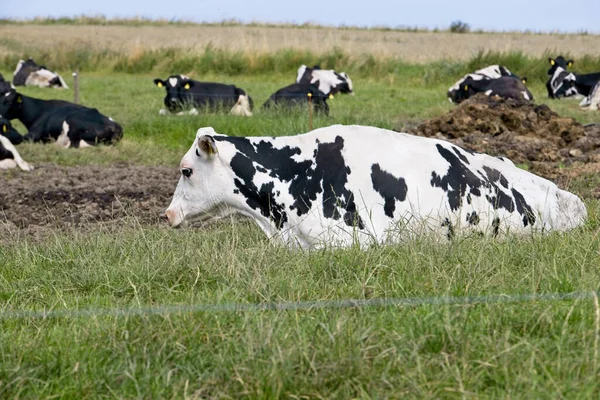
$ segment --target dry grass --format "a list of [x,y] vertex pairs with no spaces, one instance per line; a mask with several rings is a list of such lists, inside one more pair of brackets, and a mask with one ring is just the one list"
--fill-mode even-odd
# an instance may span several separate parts
[[445,32],[417,32],[337,29],[333,28],[293,28],[242,26],[180,26],[176,25],[158,26],[48,25],[25,24],[21,25],[0,25],[0,56],[15,52],[15,44],[45,48],[60,46],[88,46],[94,49],[106,49],[133,54],[149,49],[168,48],[181,48],[196,51],[202,50],[211,45],[217,48],[235,51],[251,51],[267,53],[285,49],[302,49],[320,53],[337,48],[343,49],[345,53],[352,55],[369,53],[377,57],[399,57],[407,62],[424,63],[442,59],[462,61],[470,59],[480,52],[521,52],[532,57],[538,57],[548,52],[553,54],[566,53],[574,57],[600,54],[600,35],[505,33],[477,33],[457,34]]

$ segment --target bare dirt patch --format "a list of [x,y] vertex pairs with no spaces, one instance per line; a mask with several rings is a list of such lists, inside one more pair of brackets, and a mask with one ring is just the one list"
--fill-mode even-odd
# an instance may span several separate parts
[[161,166],[129,166],[125,165],[64,167],[53,164],[40,164],[31,172],[12,171],[0,173],[0,211],[2,218],[0,225],[7,229],[26,230],[32,232],[68,228],[84,229],[98,222],[112,223],[127,217],[133,217],[142,225],[157,225],[163,223],[159,216],[168,206],[178,179],[178,172],[176,168]]
[[506,156],[516,163],[529,165],[532,172],[550,179],[562,181],[576,177],[582,174],[600,173],[600,124],[582,125],[572,118],[561,117],[544,104],[539,105],[511,100],[499,100],[480,94],[467,100],[446,114],[425,122],[410,131],[414,134],[448,140],[464,148],[493,155]]

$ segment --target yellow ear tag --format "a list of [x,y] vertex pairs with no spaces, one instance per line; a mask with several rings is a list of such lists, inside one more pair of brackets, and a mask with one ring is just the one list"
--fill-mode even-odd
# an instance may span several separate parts
[[22,103],[22,97],[20,96],[17,97],[17,102],[20,103]]
[[184,87],[187,91],[188,89],[189,91],[190,87],[189,83],[186,83]]
[[574,64],[572,62],[568,62],[567,66],[570,67]]
[[333,94],[330,94],[329,97],[329,99],[333,99],[334,98]]
[[555,63],[555,62],[552,58],[550,61],[550,65],[554,65]]
[[464,88],[465,91],[468,91],[469,88],[468,85],[465,85]]
[[158,86],[159,88],[163,87],[163,86],[162,82],[157,82],[156,86],[157,84],[157,88]]
[[522,83],[525,84],[527,83],[527,80],[526,79],[522,79]]
[[3,127],[2,128],[4,133],[6,133],[8,130],[7,125],[3,125]]

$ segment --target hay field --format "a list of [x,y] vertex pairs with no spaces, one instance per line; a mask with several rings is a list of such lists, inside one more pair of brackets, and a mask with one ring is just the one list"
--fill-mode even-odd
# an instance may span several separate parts
[[600,35],[505,33],[480,33],[414,32],[387,30],[343,29],[316,27],[219,26],[197,25],[133,26],[8,24],[0,27],[0,55],[12,54],[17,44],[40,48],[86,46],[96,49],[108,49],[129,54],[144,50],[163,48],[180,48],[194,50],[205,49],[208,45],[233,51],[253,51],[263,53],[274,52],[285,49],[301,49],[321,53],[338,48],[351,55],[368,53],[378,57],[397,57],[411,63],[425,63],[441,59],[461,61],[469,60],[479,52],[520,52],[532,57],[538,57],[548,53],[567,53],[574,57],[600,54]]

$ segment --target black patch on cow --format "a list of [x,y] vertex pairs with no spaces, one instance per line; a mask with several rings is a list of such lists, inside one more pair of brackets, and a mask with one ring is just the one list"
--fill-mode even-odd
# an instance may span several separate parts
[[432,177],[430,183],[433,187],[439,187],[447,193],[450,207],[452,211],[458,210],[462,204],[462,198],[467,192],[468,187],[470,194],[477,196],[481,195],[480,189],[484,182],[470,171],[455,154],[441,145],[436,143],[436,147],[441,156],[449,162],[450,166],[445,176],[439,176],[436,172],[432,172]]
[[[268,216],[268,210],[272,208],[271,213],[274,220],[286,223],[287,219],[283,206],[274,202],[273,183],[263,185],[259,190],[252,181],[258,168],[272,178],[289,183],[289,192],[294,201],[289,210],[296,210],[298,216],[302,216],[310,211],[318,193],[323,193],[322,205],[324,217],[338,220],[342,218],[347,225],[364,229],[365,225],[358,213],[352,192],[346,188],[350,168],[346,166],[342,153],[344,142],[343,137],[337,136],[333,143],[318,143],[312,159],[296,161],[291,157],[301,154],[300,148],[287,146],[280,149],[273,147],[273,143],[265,140],[253,144],[248,138],[236,137],[214,136],[215,141],[227,141],[233,144],[239,152],[232,158],[231,165],[234,172],[240,179],[235,179],[236,188],[247,198],[247,204],[255,209],[260,207],[262,214]],[[339,209],[345,210],[343,217]],[[260,165],[256,169],[252,163]]]
[[386,171],[382,170],[379,164],[373,164],[371,168],[371,178],[374,190],[378,192],[382,196],[385,201],[384,206],[384,211],[386,216],[393,218],[393,214],[396,208],[395,203],[397,201],[404,201],[407,195],[408,189],[404,178],[397,178]]
[[493,182],[499,182],[503,187],[508,188],[508,181],[501,173],[501,172],[495,169],[485,166],[483,166],[483,168],[486,173],[488,179]]
[[512,191],[513,197],[514,195],[517,210],[522,217],[523,225],[526,226],[535,224],[536,218],[531,207],[527,204],[522,194],[513,188]]
[[448,228],[447,235],[446,235],[449,240],[452,240],[455,236],[455,232],[454,227],[448,218],[445,218],[441,225],[442,227],[446,227]]
[[284,223],[288,221],[283,205],[279,204],[275,201],[275,195],[273,192],[274,186],[273,182],[263,184],[260,189],[254,184],[253,179],[256,171],[250,159],[241,153],[237,153],[232,159],[230,164],[237,177],[233,180],[237,189],[246,199],[247,205],[254,209],[260,209],[262,215],[273,219],[278,229],[282,227]]
[[466,215],[466,220],[469,224],[470,225],[474,226],[479,224],[480,220],[480,219],[476,211],[474,211]]
[[498,171],[491,168],[484,167],[485,174],[478,170],[479,177],[468,169],[463,162],[462,157],[457,156],[451,151],[439,144],[436,146],[441,156],[446,159],[450,166],[445,176],[439,176],[434,170],[430,183],[434,187],[439,187],[447,193],[449,205],[452,211],[457,211],[462,205],[462,197],[466,195],[467,203],[471,204],[471,195],[480,196],[482,188],[490,190],[494,194],[486,194],[485,198],[492,206],[495,209],[503,208],[512,213],[515,209],[515,205],[511,196],[507,194],[499,187],[498,183],[508,189],[508,182],[504,176]]
[[459,149],[457,147],[453,146],[452,147],[453,150],[464,163],[469,164],[469,162],[465,155],[461,153]]
[[499,232],[500,223],[500,219],[499,217],[495,217],[492,222],[492,233],[494,237],[497,237]]

